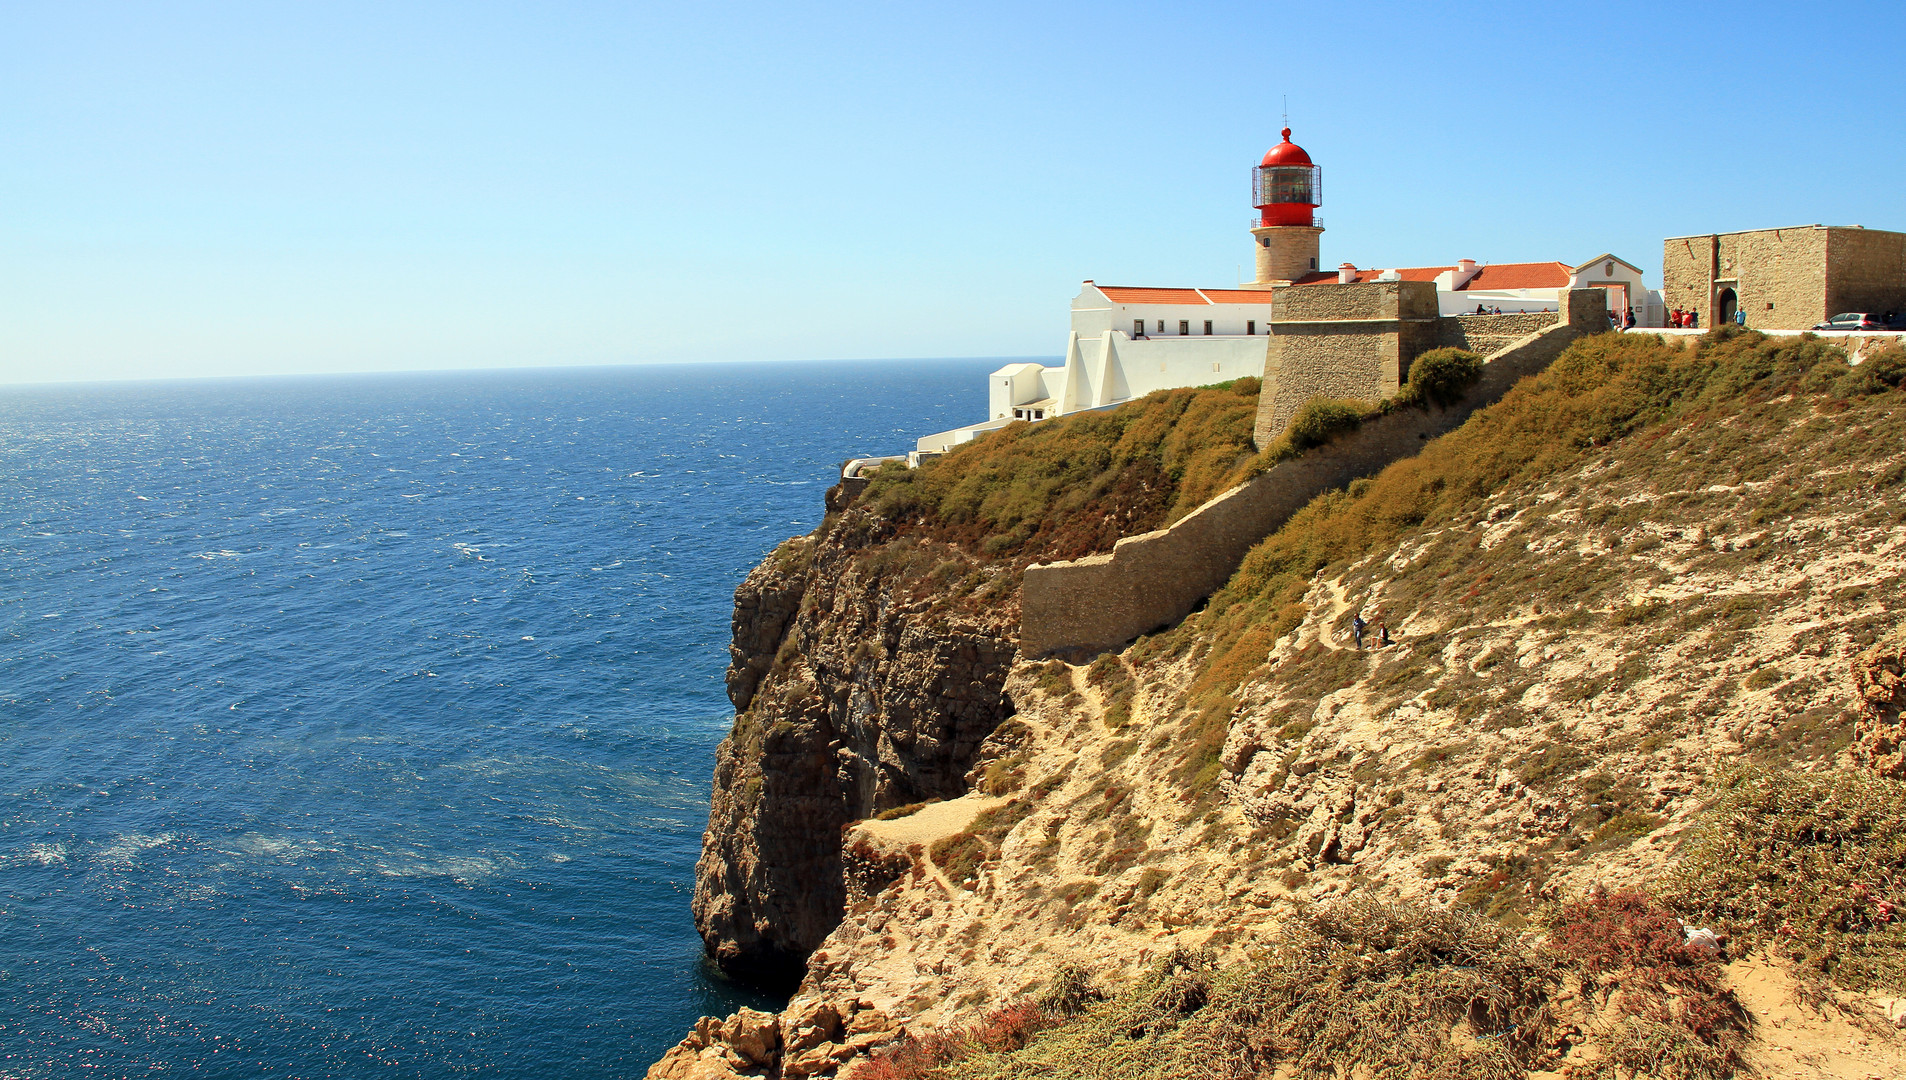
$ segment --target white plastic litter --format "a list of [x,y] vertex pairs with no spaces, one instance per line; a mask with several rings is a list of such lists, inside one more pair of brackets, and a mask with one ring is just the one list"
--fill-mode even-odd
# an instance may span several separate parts
[[1700,949],[1713,956],[1718,956],[1721,948],[1717,935],[1709,929],[1705,928],[1684,927],[1686,938],[1685,944],[1689,947]]

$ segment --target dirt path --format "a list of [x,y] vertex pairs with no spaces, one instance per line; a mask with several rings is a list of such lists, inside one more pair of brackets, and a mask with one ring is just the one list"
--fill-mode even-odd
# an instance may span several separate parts
[[[1308,638],[1327,648],[1343,651],[1349,647],[1336,641],[1328,628],[1351,607],[1347,594],[1340,580],[1332,579],[1323,583],[1331,596],[1329,612],[1316,618],[1315,629],[1304,632]],[[1298,645],[1299,649],[1309,642],[1300,637]]]
[[916,843],[930,854],[923,859],[926,872],[951,895],[955,893],[955,887],[931,859],[930,852],[933,842],[966,829],[979,814],[1007,802],[1006,798],[996,798],[974,793],[956,799],[930,804],[913,814],[904,817],[886,820],[869,819],[856,827],[873,840],[893,850],[904,851]]

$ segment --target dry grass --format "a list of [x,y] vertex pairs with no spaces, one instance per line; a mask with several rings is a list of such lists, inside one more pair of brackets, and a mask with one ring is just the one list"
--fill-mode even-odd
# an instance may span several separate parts
[[1014,562],[1075,558],[1108,549],[1121,537],[1165,526],[1236,483],[1254,453],[1252,438],[1260,380],[1248,378],[1209,388],[1159,391],[1117,409],[1074,414],[1036,423],[1015,423],[913,470],[891,467],[880,469],[857,504],[900,529],[950,542],[975,555]]
[[[1841,351],[1809,337],[1776,339],[1730,329],[1709,335],[1692,352],[1639,335],[1602,335],[1577,342],[1543,374],[1525,381],[1459,429],[1365,483],[1319,497],[1250,553],[1230,582],[1208,602],[1208,614],[1143,644],[1145,659],[1196,654],[1202,670],[1182,698],[1181,708],[1196,711],[1208,699],[1229,694],[1263,664],[1268,643],[1301,623],[1306,586],[1320,568],[1352,562],[1409,536],[1472,520],[1487,500],[1505,492],[1522,491],[1601,456],[1621,465],[1599,481],[1671,487],[1683,493],[1654,504],[1654,511],[1693,518],[1792,514],[1794,492],[1776,484],[1726,497],[1708,494],[1706,487],[1767,479],[1792,465],[1793,440],[1807,440],[1813,468],[1858,463],[1902,427],[1899,392],[1906,353],[1892,351],[1850,368]],[[1619,588],[1633,587],[1633,570],[1610,559],[1588,560],[1571,551],[1505,564],[1505,554],[1454,537],[1419,561],[1423,569],[1393,590],[1386,601],[1403,610],[1427,600],[1409,588],[1436,588],[1485,619],[1537,597],[1544,628],[1563,629],[1594,618],[1588,610]],[[1816,499],[1898,484],[1901,479],[1850,468],[1820,481]],[[1770,549],[1718,550],[1700,565],[1766,558]],[[1600,526],[1617,542],[1638,510],[1605,513]],[[1715,612],[1703,628],[1728,629],[1753,610]],[[1622,611],[1619,621],[1654,619],[1657,611]],[[1595,509],[1587,493],[1572,493],[1586,511]],[[1578,505],[1569,501],[1540,509],[1551,514]],[[1581,687],[1597,695],[1612,684]]]
[[1549,996],[1560,983],[1555,963],[1511,931],[1462,913],[1352,903],[1316,910],[1247,962],[1220,968],[1212,955],[1177,951],[1130,988],[1013,1052],[982,1054],[933,1075],[962,1080],[1021,1078],[1202,1078],[1228,1080],[1267,1076],[1282,1066],[1298,1077],[1368,1076],[1375,1080],[1426,1077],[1522,1078],[1548,1056]]

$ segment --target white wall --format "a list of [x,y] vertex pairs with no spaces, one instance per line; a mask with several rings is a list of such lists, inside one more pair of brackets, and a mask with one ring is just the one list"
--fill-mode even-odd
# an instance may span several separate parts
[[1438,292],[1439,314],[1447,316],[1474,312],[1478,304],[1491,309],[1499,306],[1505,314],[1542,311],[1559,311],[1558,289],[1520,289],[1516,290],[1484,290],[1445,292]]
[[[1087,375],[1089,394],[1075,401],[1060,403],[1062,412],[1140,397],[1155,390],[1207,385],[1247,376],[1262,376],[1267,355],[1268,337],[1204,336],[1153,338],[1134,340],[1122,332],[1115,331],[1094,340],[1079,340],[1079,358]],[[1108,342],[1112,353],[1110,371],[1104,369]]]
[[[1571,277],[1571,288],[1601,287],[1610,282],[1618,283],[1626,287],[1625,305],[1634,306],[1639,324],[1646,325],[1648,321],[1648,290],[1640,270],[1629,266],[1618,259],[1604,259],[1589,265]],[[1610,309],[1619,321],[1625,312],[1617,304],[1616,294],[1610,292]],[[1609,265],[1612,261],[1612,272]]]
[[1048,391],[1046,377],[1049,372],[1055,376],[1063,374],[1063,368],[1046,368],[1036,363],[1020,363],[1006,366],[989,375],[988,419],[1010,418],[1013,406],[1053,396],[1057,386],[1056,378],[1052,383],[1053,391]]

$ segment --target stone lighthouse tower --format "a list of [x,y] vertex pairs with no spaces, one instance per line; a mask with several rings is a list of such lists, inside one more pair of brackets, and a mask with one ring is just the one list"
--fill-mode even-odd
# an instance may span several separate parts
[[1260,165],[1253,170],[1253,204],[1260,212],[1258,223],[1251,230],[1256,242],[1256,288],[1268,288],[1276,283],[1294,280],[1319,269],[1320,235],[1324,230],[1314,211],[1321,203],[1321,171],[1302,148],[1290,142],[1290,128],[1282,129],[1282,141],[1265,154]]

